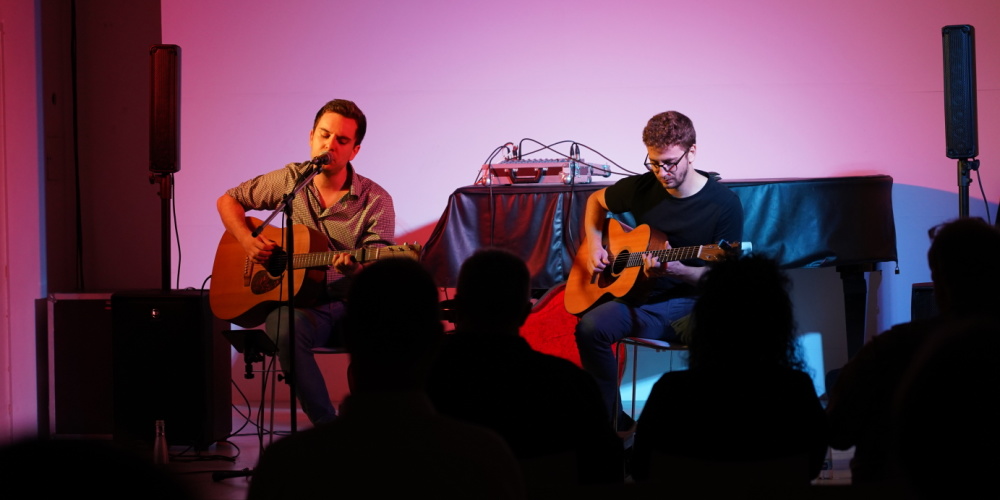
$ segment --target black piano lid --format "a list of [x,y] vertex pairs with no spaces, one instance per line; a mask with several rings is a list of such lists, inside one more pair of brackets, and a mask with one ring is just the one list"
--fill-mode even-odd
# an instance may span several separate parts
[[[897,260],[895,230],[892,206],[892,178],[885,175],[870,176],[793,179],[721,180],[741,198],[745,210],[744,240],[753,243],[753,251],[773,257],[784,268],[810,268],[867,264]],[[566,279],[582,237],[579,229],[588,196],[611,183],[593,183],[573,186],[548,184],[460,187],[450,196],[446,208],[421,254],[421,261],[430,268],[441,286],[454,286],[461,263],[478,248],[494,245],[511,251],[525,259],[532,273],[532,288],[547,289]]]
[[887,175],[844,177],[776,179],[724,180],[720,181],[740,196],[745,211],[744,240],[752,243],[754,253],[767,255],[777,260],[783,268],[810,268],[853,265],[897,261],[896,238],[892,204],[892,178]]

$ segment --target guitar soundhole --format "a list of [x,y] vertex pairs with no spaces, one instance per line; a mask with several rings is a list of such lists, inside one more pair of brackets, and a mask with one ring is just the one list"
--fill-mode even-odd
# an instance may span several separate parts
[[625,270],[628,266],[630,251],[624,250],[617,254],[611,263],[611,269],[612,275],[616,276]]
[[260,271],[255,273],[251,281],[250,289],[253,294],[263,294],[269,292],[279,286],[281,282],[280,274],[276,278],[271,276],[265,271]]
[[271,276],[280,276],[287,267],[287,254],[280,248],[275,248],[270,257],[265,265],[265,267]]

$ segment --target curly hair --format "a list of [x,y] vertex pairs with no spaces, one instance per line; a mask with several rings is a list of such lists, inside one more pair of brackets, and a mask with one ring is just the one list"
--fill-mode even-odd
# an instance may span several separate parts
[[335,99],[326,103],[317,113],[314,120],[313,129],[315,129],[321,117],[327,113],[335,113],[347,118],[355,120],[357,127],[355,141],[355,145],[361,144],[366,132],[367,124],[365,115],[353,101],[341,99]]
[[685,115],[676,111],[668,111],[653,116],[648,122],[643,131],[642,137],[644,144],[648,147],[664,150],[672,146],[680,146],[684,149],[688,149],[696,143],[696,133],[692,121]]
[[693,310],[693,330],[689,347],[689,367],[726,367],[756,365],[774,365],[802,370],[805,365],[799,357],[793,308],[788,292],[789,280],[774,260],[759,255],[718,262],[706,273],[700,284],[701,294]]

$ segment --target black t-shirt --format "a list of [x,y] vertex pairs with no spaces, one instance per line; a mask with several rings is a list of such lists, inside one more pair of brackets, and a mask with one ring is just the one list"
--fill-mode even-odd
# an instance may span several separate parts
[[[718,243],[723,240],[733,243],[742,241],[744,219],[743,208],[738,196],[732,191],[701,171],[695,171],[688,175],[704,175],[709,178],[707,184],[697,193],[686,198],[675,198],[666,191],[651,172],[625,178],[608,187],[605,193],[606,204],[610,212],[618,214],[630,212],[638,224],[645,224],[665,234],[672,247],[693,246]],[[694,287],[670,278],[660,278],[656,285],[650,302],[681,296],[694,296]],[[705,265],[702,261],[684,262],[689,265]]]

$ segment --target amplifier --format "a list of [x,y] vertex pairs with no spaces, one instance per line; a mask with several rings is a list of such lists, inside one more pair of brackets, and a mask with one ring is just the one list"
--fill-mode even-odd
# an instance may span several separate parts
[[112,321],[113,395],[113,435],[116,440],[126,443],[153,443],[156,420],[165,420],[168,440],[171,444],[190,444],[201,450],[229,436],[232,422],[231,397],[231,347],[221,332],[229,330],[229,324],[214,317],[210,311],[207,295],[198,290],[135,290],[114,293],[111,297]]
[[496,163],[482,165],[476,185],[543,184],[590,184],[593,176],[610,177],[610,168],[606,165],[591,164],[584,161],[565,158],[561,159],[536,159],[506,160]]

